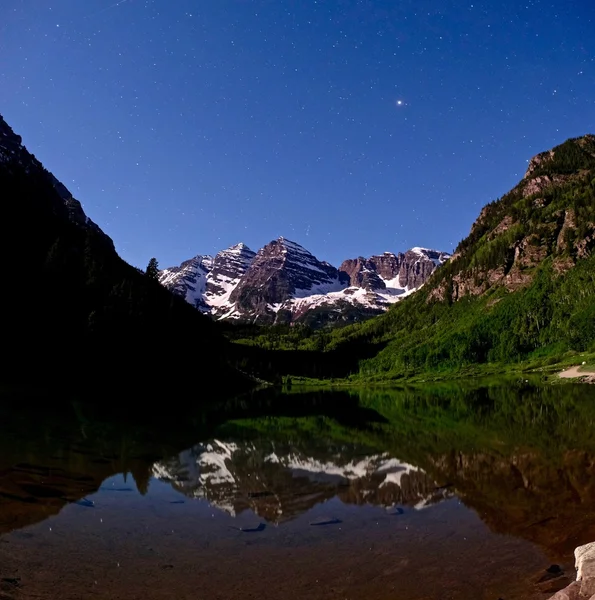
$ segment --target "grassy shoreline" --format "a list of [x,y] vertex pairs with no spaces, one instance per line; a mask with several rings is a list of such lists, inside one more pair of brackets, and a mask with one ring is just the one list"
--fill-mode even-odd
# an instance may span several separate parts
[[503,377],[540,376],[543,383],[555,384],[572,383],[578,379],[561,379],[557,375],[566,369],[578,366],[580,371],[586,375],[595,373],[595,353],[589,352],[569,352],[561,357],[529,360],[511,364],[496,363],[477,365],[470,365],[454,371],[431,371],[404,373],[397,376],[384,377],[380,376],[367,377],[356,375],[341,379],[321,379],[293,376],[283,376],[283,382],[284,386],[315,387],[333,387],[384,386],[455,381],[466,379],[479,379],[489,377]]

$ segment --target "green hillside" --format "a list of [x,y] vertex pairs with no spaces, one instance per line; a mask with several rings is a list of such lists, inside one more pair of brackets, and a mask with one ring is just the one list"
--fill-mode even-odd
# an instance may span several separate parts
[[514,362],[531,357],[550,357],[552,361],[568,350],[595,350],[595,258],[591,255],[595,242],[595,136],[569,140],[553,150],[553,157],[546,159],[507,195],[485,207],[469,236],[460,243],[452,260],[439,270],[420,292],[393,307],[388,313],[371,321],[335,333],[327,346],[329,350],[359,341],[387,344],[381,352],[360,364],[360,375],[390,377],[420,371],[456,370],[467,365]]
[[[595,244],[595,135],[569,140],[557,147],[532,159],[526,176],[515,188],[500,199],[485,206],[467,238],[460,242],[452,259],[438,270],[420,291],[393,306],[387,313],[362,323],[332,331],[302,333],[300,340],[295,331],[273,337],[262,334],[254,342],[265,348],[285,348],[300,360],[284,360],[279,369],[285,373],[316,377],[352,377],[370,379],[392,379],[423,373],[453,373],[469,368],[505,368],[520,361],[530,361],[553,364],[569,351],[595,351],[595,257],[591,255]],[[308,366],[302,355],[316,351],[315,365]]]

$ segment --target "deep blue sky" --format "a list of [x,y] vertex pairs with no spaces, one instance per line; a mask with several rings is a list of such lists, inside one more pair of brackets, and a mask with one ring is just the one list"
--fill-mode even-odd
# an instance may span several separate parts
[[304,245],[320,258],[338,264],[345,258],[420,245],[449,251],[467,234],[482,205],[506,192],[522,175],[530,156],[574,136],[595,131],[595,3],[591,0],[317,0],[2,0],[0,7],[0,111],[34,154],[81,200],[87,213],[113,238],[122,257],[143,268],[153,255],[163,267],[243,241],[255,249],[281,234]]

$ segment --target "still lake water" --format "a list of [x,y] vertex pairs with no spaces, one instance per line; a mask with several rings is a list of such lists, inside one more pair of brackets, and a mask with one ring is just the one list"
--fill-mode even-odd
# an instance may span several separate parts
[[65,401],[59,411],[31,407],[31,400],[0,397],[0,599],[187,599],[280,598],[410,600],[442,598],[501,600],[545,599],[573,578],[573,547],[595,539],[595,386],[571,385],[543,387],[525,382],[510,381],[486,385],[284,394],[268,392],[190,410],[169,399],[160,404],[161,415],[150,415],[140,400],[138,413],[87,408],[83,403]]

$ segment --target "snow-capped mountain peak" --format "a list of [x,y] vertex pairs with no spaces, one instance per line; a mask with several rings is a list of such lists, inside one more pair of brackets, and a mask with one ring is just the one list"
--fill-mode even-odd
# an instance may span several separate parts
[[340,274],[338,270],[327,263],[321,262],[302,246],[285,238],[280,237],[261,248],[247,271],[230,297],[235,314],[247,316],[251,321],[275,321],[278,313],[282,310],[292,313],[292,303],[294,299],[307,297],[313,294],[325,294],[345,288],[347,284],[346,277]]
[[318,259],[300,244],[281,236],[267,244],[256,253],[241,242],[218,253],[214,258],[201,256],[161,273],[160,281],[168,288],[183,296],[196,307],[220,319],[237,319],[250,322],[275,322],[312,321],[311,316],[315,311],[317,321],[343,320],[343,315],[349,314],[351,319],[372,316],[386,310],[389,305],[416,291],[427,279],[436,268],[449,258],[449,254],[419,247],[413,248],[404,253],[385,252],[381,255],[344,261],[338,269],[326,262]]
[[175,293],[183,297],[191,304],[203,312],[216,314],[220,306],[227,310],[229,297],[254,258],[255,253],[243,243],[239,243],[225,250],[220,251],[214,258],[209,255],[198,255],[191,259],[182,263],[179,267],[171,267],[160,272],[159,280],[166,287]]
[[251,252],[251,251],[245,243],[241,242],[239,243],[234,245],[230,247],[225,251],[222,252],[226,252],[230,254],[240,254],[246,250]]
[[208,276],[204,299],[206,304],[211,307],[211,312],[217,314],[221,311],[227,311],[229,307],[229,298],[252,263],[256,255],[245,243],[240,243],[218,253],[215,257],[211,271]]
[[209,255],[198,255],[193,258],[183,262],[179,267],[172,267],[161,271],[159,280],[166,287],[175,293],[185,298],[187,302],[191,304],[196,308],[204,312],[209,312],[209,308],[205,301],[205,295],[207,283],[207,277],[212,268],[213,262],[213,258]]

